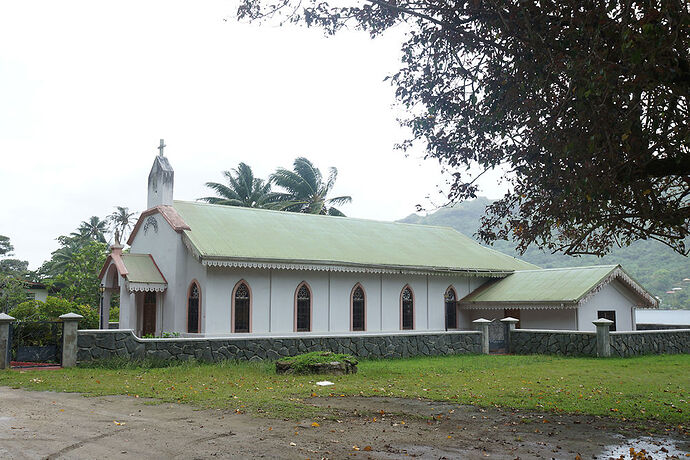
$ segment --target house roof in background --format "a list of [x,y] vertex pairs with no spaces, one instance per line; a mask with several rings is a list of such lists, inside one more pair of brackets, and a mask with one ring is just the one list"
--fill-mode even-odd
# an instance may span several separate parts
[[460,301],[462,306],[478,308],[503,307],[514,305],[544,305],[573,307],[585,301],[604,286],[614,280],[619,280],[639,297],[643,306],[656,306],[658,301],[618,265],[603,265],[598,266],[545,269],[517,271],[502,279],[495,282],[488,283],[471,293]]
[[183,231],[188,245],[204,263],[211,265],[223,260],[268,262],[290,264],[309,264],[408,270],[459,272],[480,272],[504,275],[515,270],[531,270],[539,267],[480,245],[470,238],[451,228],[378,221],[216,205],[195,202],[175,201],[173,207],[189,228]]

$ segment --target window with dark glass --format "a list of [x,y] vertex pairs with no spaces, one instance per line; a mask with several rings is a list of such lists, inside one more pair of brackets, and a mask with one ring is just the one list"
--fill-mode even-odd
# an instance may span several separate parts
[[414,323],[413,318],[414,312],[413,297],[411,289],[409,287],[405,287],[402,293],[401,305],[402,315],[402,330],[410,330],[414,328]]
[[303,284],[300,287],[297,293],[296,303],[297,301],[296,310],[296,330],[299,332],[306,332],[310,331],[311,309],[311,295],[308,287]]
[[191,287],[188,299],[188,333],[199,333],[199,314],[200,304],[199,306],[200,295],[199,288],[197,283],[193,283]]
[[455,292],[453,288],[449,288],[446,292],[444,297],[445,301],[445,329],[457,329],[457,302],[456,304],[457,297]]
[[156,292],[145,292],[143,302],[143,314],[142,335],[146,336],[155,334],[156,330]]
[[365,331],[365,297],[364,292],[361,286],[357,286],[352,294],[352,331]]
[[614,322],[610,325],[610,326],[609,330],[613,332],[614,331],[616,331],[616,312],[614,311],[598,311],[597,315],[597,319],[606,319]]
[[234,321],[234,332],[239,333],[245,333],[250,332],[249,328],[250,318],[250,295],[248,287],[245,283],[241,283],[235,291],[234,303],[235,307],[234,314],[235,314]]

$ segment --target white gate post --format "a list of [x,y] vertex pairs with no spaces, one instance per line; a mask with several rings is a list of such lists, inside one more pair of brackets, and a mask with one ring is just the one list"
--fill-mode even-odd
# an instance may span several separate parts
[[77,354],[78,348],[77,344],[78,334],[78,323],[80,319],[83,319],[83,316],[73,313],[68,313],[60,316],[59,319],[64,323],[63,331],[62,367],[74,367],[77,363]]
[[506,349],[507,353],[511,353],[512,332],[516,329],[516,325],[519,321],[518,319],[511,317],[507,317],[500,320],[506,327],[505,335],[506,339]]
[[489,354],[489,324],[493,321],[482,318],[480,318],[471,322],[476,325],[477,329],[481,332],[481,354]]
[[614,322],[605,318],[600,318],[592,322],[596,327],[596,351],[598,357],[611,357],[610,334],[610,326]]
[[10,367],[10,349],[9,338],[11,322],[16,319],[4,313],[0,313],[0,369],[5,369]]

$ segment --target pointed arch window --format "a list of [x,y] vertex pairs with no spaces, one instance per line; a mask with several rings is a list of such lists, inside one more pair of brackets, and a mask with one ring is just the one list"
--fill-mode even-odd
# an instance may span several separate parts
[[233,297],[233,332],[238,333],[249,333],[251,326],[251,292],[248,285],[245,281],[241,281],[235,286]]
[[311,331],[311,310],[312,306],[311,291],[306,283],[302,283],[297,289],[295,299],[295,330],[298,332],[307,332]]
[[197,282],[193,281],[190,287],[188,297],[188,307],[187,328],[187,332],[192,333],[200,333],[200,305],[201,307],[200,299],[201,295],[200,288]]
[[409,285],[408,285],[403,288],[401,295],[401,328],[404,330],[410,330],[414,329],[414,296],[412,290]]
[[445,311],[445,329],[457,329],[458,325],[457,320],[457,294],[452,286],[446,290],[444,297]]
[[351,331],[366,331],[365,320],[366,300],[364,291],[361,285],[357,284],[353,290],[351,296]]

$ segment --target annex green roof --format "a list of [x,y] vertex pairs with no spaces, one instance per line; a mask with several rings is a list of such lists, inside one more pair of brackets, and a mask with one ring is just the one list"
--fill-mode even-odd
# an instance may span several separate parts
[[127,270],[126,278],[131,283],[165,284],[166,284],[166,281],[156,265],[152,257],[148,254],[122,254],[121,257]]
[[315,215],[179,201],[175,201],[173,207],[191,229],[182,231],[192,248],[203,261],[236,260],[366,267],[412,269],[431,271],[464,271],[506,273],[516,270],[531,270],[536,266],[485,247],[451,228],[376,221],[351,218]]
[[627,275],[619,265],[604,265],[598,266],[544,269],[517,271],[498,281],[488,283],[471,293],[460,301],[465,306],[483,307],[534,304],[561,304],[565,306],[573,306],[579,304],[604,285],[616,279],[620,281],[644,300],[646,305],[656,305],[656,299],[634,280]]

